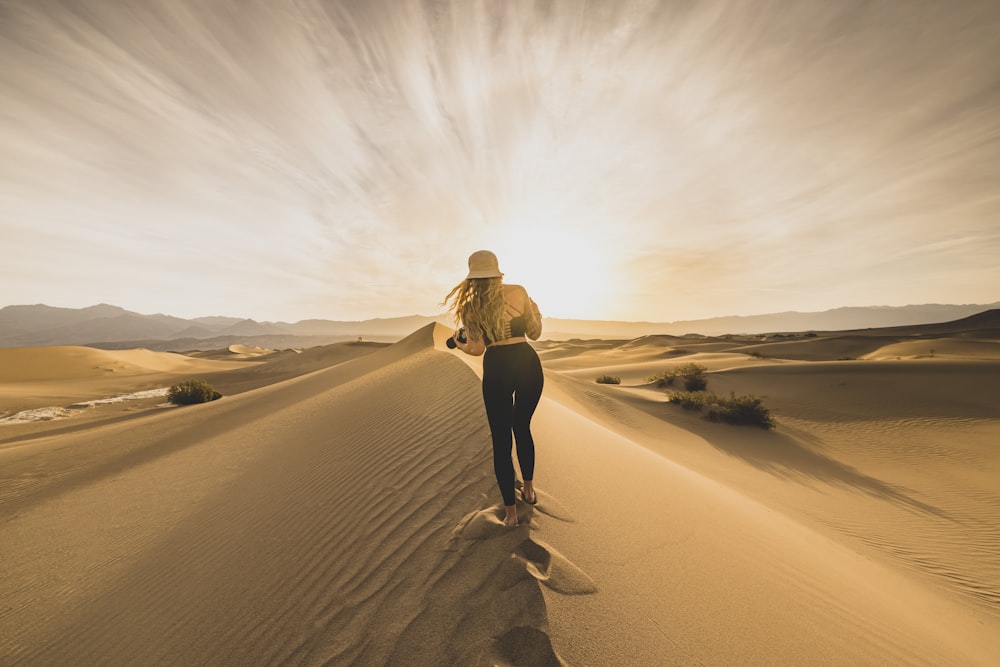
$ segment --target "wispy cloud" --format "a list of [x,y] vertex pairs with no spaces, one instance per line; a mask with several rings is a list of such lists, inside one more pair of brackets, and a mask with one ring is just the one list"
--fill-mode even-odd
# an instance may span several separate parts
[[463,275],[467,253],[484,246],[496,249],[509,275],[544,297],[547,315],[657,319],[914,301],[993,301],[1000,276],[995,257],[1000,184],[1000,10],[995,3],[821,2],[772,3],[556,2],[154,2],[128,6],[88,1],[34,3],[5,2],[0,28],[0,303],[41,302],[79,306],[101,301],[189,316],[221,313],[289,320],[310,317],[356,318],[436,312],[443,293]]

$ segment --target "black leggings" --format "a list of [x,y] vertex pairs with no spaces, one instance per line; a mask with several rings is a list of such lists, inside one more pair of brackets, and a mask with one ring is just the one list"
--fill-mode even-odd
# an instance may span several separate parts
[[484,358],[482,386],[484,401],[492,437],[495,474],[505,505],[515,505],[514,485],[515,475],[512,457],[512,435],[516,443],[519,465],[524,480],[532,480],[535,456],[533,439],[530,430],[530,422],[541,396],[544,378],[540,361],[533,348],[527,343],[487,347]]

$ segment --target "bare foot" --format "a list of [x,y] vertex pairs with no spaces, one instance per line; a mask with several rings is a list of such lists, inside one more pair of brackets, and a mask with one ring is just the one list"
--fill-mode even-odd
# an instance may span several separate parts
[[522,490],[522,496],[525,502],[534,506],[537,502],[537,498],[533,488],[533,481],[525,481]]
[[504,520],[504,525],[507,527],[517,527],[519,524],[515,504],[510,506],[505,506],[506,512],[506,516]]

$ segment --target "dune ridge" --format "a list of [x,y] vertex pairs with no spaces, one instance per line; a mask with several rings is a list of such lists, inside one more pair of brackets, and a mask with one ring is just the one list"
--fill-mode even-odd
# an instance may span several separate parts
[[[547,638],[542,584],[571,590],[582,577],[563,557],[531,539],[527,526],[508,532],[487,497],[494,496],[486,426],[475,376],[457,359],[434,349],[431,327],[393,346],[339,366],[212,403],[148,417],[139,428],[127,422],[0,451],[0,504],[6,556],[0,591],[10,610],[0,618],[0,654],[7,663],[144,664],[230,664],[295,662],[345,664],[429,664],[560,663]],[[103,455],[57,458],[100,441]],[[464,530],[470,511],[481,529],[474,537]],[[33,465],[42,451],[50,457],[44,475]],[[536,510],[524,506],[526,520]]]

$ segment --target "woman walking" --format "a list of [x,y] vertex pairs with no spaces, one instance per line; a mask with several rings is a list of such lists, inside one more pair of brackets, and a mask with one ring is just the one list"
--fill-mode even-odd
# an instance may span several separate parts
[[452,289],[444,300],[460,325],[455,337],[456,346],[465,353],[476,356],[484,355],[482,389],[493,445],[494,470],[506,511],[505,526],[518,526],[515,495],[515,474],[512,456],[512,442],[516,442],[517,455],[523,482],[522,497],[529,505],[537,502],[533,486],[534,461],[535,455],[530,422],[541,396],[544,378],[539,358],[527,340],[537,340],[541,333],[541,317],[536,305],[522,286],[503,283],[496,256],[490,251],[480,250],[468,257],[469,272],[465,279]]

